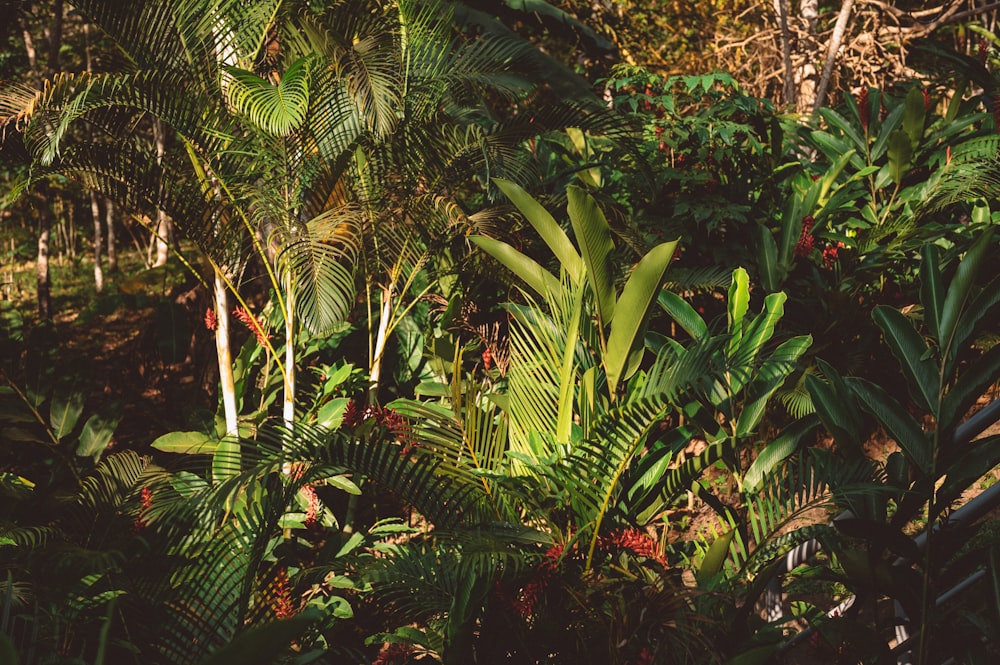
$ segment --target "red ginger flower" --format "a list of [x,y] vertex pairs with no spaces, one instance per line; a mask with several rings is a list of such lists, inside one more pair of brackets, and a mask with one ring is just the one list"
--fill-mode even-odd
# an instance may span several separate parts
[[147,487],[143,487],[140,493],[140,510],[139,514],[134,520],[132,532],[136,534],[140,533],[148,524],[145,518],[145,514],[153,506],[153,495],[151,490]]
[[307,495],[308,505],[304,521],[304,526],[308,529],[312,530],[319,526],[319,520],[322,510],[322,504],[312,485],[305,485],[302,489],[303,493]]
[[211,307],[207,307],[204,317],[204,324],[207,330],[214,331],[217,327],[217,320],[215,310]]
[[837,242],[837,245],[829,245],[823,250],[822,255],[824,266],[828,269],[832,269],[838,257],[839,249],[844,249],[845,247],[844,242]]
[[654,661],[652,653],[648,647],[644,647],[640,652],[636,661],[636,665],[653,665]]
[[799,239],[795,247],[795,254],[799,256],[808,256],[812,251],[814,247],[814,239],[811,233],[814,221],[812,216],[806,215],[802,220],[802,228]]
[[608,536],[601,539],[601,545],[606,549],[611,550],[626,551],[665,564],[665,559],[660,553],[656,542],[646,533],[638,529],[629,528],[617,531]]
[[263,346],[265,346],[270,337],[266,332],[260,320],[241,306],[232,311],[234,316],[253,332],[258,342]]
[[291,587],[287,573],[287,569],[283,567],[278,569],[274,585],[275,587],[275,594],[273,604],[276,617],[280,619],[290,618],[296,614],[295,604],[292,598]]

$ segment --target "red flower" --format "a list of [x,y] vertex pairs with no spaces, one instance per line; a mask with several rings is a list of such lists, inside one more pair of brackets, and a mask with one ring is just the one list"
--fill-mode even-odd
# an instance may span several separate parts
[[148,524],[145,517],[146,512],[153,506],[153,495],[151,490],[147,487],[143,487],[140,493],[140,509],[139,514],[134,521],[132,530],[133,534],[137,534],[143,530]]
[[482,360],[484,371],[488,371],[491,367],[492,359],[492,354],[490,349],[487,345],[484,350],[482,354]]
[[861,124],[866,133],[868,132],[870,120],[870,114],[869,89],[866,85],[859,94],[856,101],[858,106]]
[[644,647],[640,652],[636,661],[636,665],[653,665],[654,662],[652,653],[648,647]]
[[304,526],[311,530],[316,529],[319,525],[319,518],[322,512],[322,504],[315,491],[312,485],[305,485],[302,489],[303,493],[307,495],[308,505],[304,521]]
[[217,327],[217,323],[216,314],[214,308],[208,307],[206,310],[204,318],[204,324],[207,330],[214,331]]
[[986,39],[980,39],[978,45],[978,56],[981,64],[984,68],[986,65],[989,52],[989,44]]
[[831,270],[833,268],[838,257],[839,248],[840,249],[846,248],[843,242],[839,242],[835,245],[830,244],[823,250],[822,255],[824,267]]
[[925,113],[929,113],[931,109],[931,99],[929,89],[925,88],[922,91]]
[[802,218],[802,227],[800,237],[795,246],[795,254],[799,256],[809,256],[814,248],[814,239],[811,232],[814,224],[814,218],[808,215]]
[[659,551],[657,544],[648,534],[638,529],[629,528],[617,531],[606,537],[601,538],[600,542],[603,548],[607,550],[627,551],[639,556],[657,561],[665,565],[666,561]]
[[273,604],[276,617],[280,619],[290,618],[296,614],[295,604],[292,598],[291,586],[288,577],[286,568],[283,567],[278,569],[274,584],[275,588],[275,594]]
[[261,321],[256,317],[241,306],[232,311],[234,316],[253,332],[257,340],[263,347],[271,337],[266,332]]

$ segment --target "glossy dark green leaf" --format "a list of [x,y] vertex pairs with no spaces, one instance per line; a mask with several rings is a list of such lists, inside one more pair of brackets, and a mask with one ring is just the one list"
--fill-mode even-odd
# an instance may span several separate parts
[[954,343],[959,320],[968,302],[972,296],[972,291],[980,266],[992,247],[992,228],[983,233],[966,253],[947,289],[942,307],[939,329],[939,339],[943,354],[947,357],[954,352],[952,348]]
[[872,317],[883,333],[885,341],[902,370],[911,394],[921,408],[930,413],[937,415],[940,380],[935,362],[927,344],[914,327],[911,321],[896,309],[885,305],[878,305],[873,312]]
[[701,317],[690,304],[678,295],[665,289],[660,291],[657,301],[664,310],[687,334],[696,339],[707,333],[707,325]]
[[587,272],[587,278],[596,297],[599,319],[603,325],[608,325],[614,317],[616,301],[612,260],[614,249],[610,227],[603,213],[592,196],[578,187],[569,187],[567,191],[569,216]]
[[207,658],[201,661],[199,665],[270,665],[312,626],[320,618],[317,613],[308,610],[295,617],[254,626],[234,639],[230,643],[214,652]]
[[939,255],[936,245],[929,243],[923,246],[920,274],[921,288],[920,292],[924,315],[924,323],[930,335],[935,339],[939,339],[939,324],[943,308],[945,294],[939,267]]
[[924,99],[922,90],[918,87],[914,86],[909,91],[904,101],[903,128],[914,147],[918,146],[923,136],[925,123],[926,111],[924,104]]
[[889,171],[892,181],[899,186],[909,170],[914,154],[912,145],[908,134],[904,130],[900,129],[890,133],[887,150]]
[[887,432],[897,443],[908,460],[924,477],[932,471],[934,460],[934,452],[932,442],[915,419],[891,396],[881,387],[863,379],[847,378],[846,382],[857,395],[864,408],[874,415]]
[[864,421],[854,394],[849,390],[840,375],[830,365],[818,359],[818,365],[827,378],[827,382],[814,375],[808,375],[805,381],[807,390],[812,398],[816,411],[824,426],[833,436],[838,445],[845,450],[855,453],[861,453]]

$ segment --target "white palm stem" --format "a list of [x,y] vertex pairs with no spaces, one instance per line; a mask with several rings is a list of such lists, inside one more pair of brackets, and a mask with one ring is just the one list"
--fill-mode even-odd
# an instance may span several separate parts
[[236,436],[238,432],[238,415],[235,391],[235,387],[229,338],[229,321],[228,294],[226,282],[219,267],[214,265],[214,294],[216,318],[215,336],[220,378],[220,389],[222,396],[226,425],[227,436]]

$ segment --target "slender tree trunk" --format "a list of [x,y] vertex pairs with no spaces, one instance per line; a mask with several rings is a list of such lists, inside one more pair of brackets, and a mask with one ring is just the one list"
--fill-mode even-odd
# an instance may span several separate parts
[[235,386],[230,345],[229,325],[230,319],[228,303],[228,294],[225,281],[219,268],[215,268],[214,275],[214,299],[216,319],[215,337],[220,377],[220,387],[226,424],[227,435],[234,436],[238,435],[238,413],[235,392]]
[[[154,242],[156,250],[155,260],[153,262],[154,267],[166,265],[169,251],[169,246],[173,233],[172,225],[170,219],[162,209],[158,209]],[[158,163],[162,163],[166,147],[166,128],[164,123],[157,119],[154,123],[154,138],[156,145]]]
[[781,43],[784,72],[783,91],[783,103],[787,108],[795,105],[795,74],[792,60],[791,37],[789,26],[789,0],[774,0],[775,10],[778,16],[781,33]]
[[837,54],[840,49],[848,24],[853,6],[855,0],[844,0],[840,11],[830,40],[822,74],[819,83],[813,108],[813,113],[817,112],[824,104]]
[[117,272],[118,267],[114,218],[114,202],[110,199],[105,199],[105,221],[107,240],[107,258],[108,272],[113,274]]
[[39,319],[44,320],[50,319],[52,314],[51,295],[51,280],[49,268],[49,248],[52,220],[52,212],[49,200],[51,195],[48,183],[43,181],[39,185],[39,191],[38,195],[39,203],[38,210],[39,220],[36,267],[36,283]]
[[389,321],[392,309],[392,285],[381,290],[381,309],[379,323],[370,370],[370,379],[368,393],[368,403],[373,404],[377,403],[383,357],[387,342]]
[[283,417],[286,426],[290,427],[294,424],[295,416],[295,338],[294,315],[294,294],[292,288],[292,278],[290,274],[286,277],[285,312],[285,363]]
[[93,252],[94,268],[95,288],[97,293],[102,293],[104,285],[104,276],[102,266],[102,250],[103,244],[101,224],[101,212],[97,193],[92,190],[90,193],[91,209],[94,225]]

